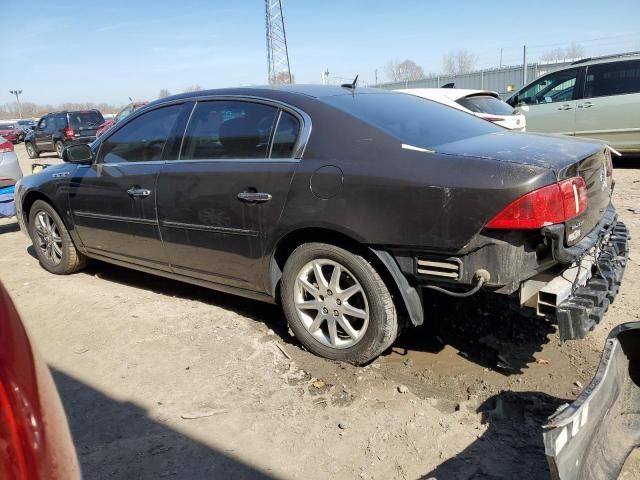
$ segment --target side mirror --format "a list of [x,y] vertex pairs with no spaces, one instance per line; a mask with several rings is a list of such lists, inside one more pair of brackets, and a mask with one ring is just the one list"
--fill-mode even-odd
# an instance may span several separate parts
[[78,145],[72,145],[65,148],[62,155],[63,161],[70,163],[77,164],[91,164],[93,161],[93,153],[90,147],[84,144]]

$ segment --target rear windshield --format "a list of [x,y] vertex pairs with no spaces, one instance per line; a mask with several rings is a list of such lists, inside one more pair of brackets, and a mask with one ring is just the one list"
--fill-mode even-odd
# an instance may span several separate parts
[[101,113],[97,111],[81,111],[77,112],[68,112],[69,123],[69,127],[73,129],[77,129],[85,127],[91,128],[92,127],[94,128],[99,126],[100,124],[104,123],[104,119]]
[[422,148],[432,149],[436,146],[476,136],[502,131],[502,128],[463,112],[441,104],[409,94],[397,93],[364,94],[342,95],[323,98],[326,102],[392,135],[403,143]]
[[11,130],[15,128],[15,125],[13,124],[0,124],[0,130]]
[[492,96],[485,95],[479,96],[463,97],[456,102],[471,111],[477,113],[483,113],[497,115],[512,115],[514,111],[513,107],[501,100]]

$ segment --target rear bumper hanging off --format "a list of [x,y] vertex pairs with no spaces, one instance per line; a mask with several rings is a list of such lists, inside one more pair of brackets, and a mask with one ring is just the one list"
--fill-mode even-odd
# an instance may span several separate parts
[[556,314],[561,341],[583,338],[598,324],[618,293],[628,258],[628,250],[629,232],[624,223],[614,221],[599,240],[598,248],[599,252],[594,261],[593,272],[586,284],[575,289],[567,299],[557,306]]

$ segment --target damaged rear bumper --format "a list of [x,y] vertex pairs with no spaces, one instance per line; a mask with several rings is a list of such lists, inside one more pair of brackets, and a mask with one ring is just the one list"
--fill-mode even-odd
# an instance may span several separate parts
[[556,308],[556,318],[558,325],[559,333],[561,341],[583,338],[598,324],[618,293],[627,263],[629,234],[627,227],[621,222],[614,222],[599,239],[599,243],[593,248],[590,277],[585,284],[572,290],[571,295]]
[[543,429],[545,452],[549,463],[552,479],[557,480],[589,480],[618,478],[627,458],[634,448],[640,446],[640,339],[640,321],[619,325],[609,334],[599,367],[593,380],[573,403],[550,417]]

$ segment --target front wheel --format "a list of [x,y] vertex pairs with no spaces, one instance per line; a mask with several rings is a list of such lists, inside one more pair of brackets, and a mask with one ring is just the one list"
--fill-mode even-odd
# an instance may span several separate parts
[[34,159],[39,157],[39,153],[35,147],[32,142],[26,142],[25,145],[26,150],[29,157],[29,158]]
[[390,293],[381,277],[365,258],[333,245],[318,243],[308,243],[300,246],[292,253],[285,266],[282,279],[281,300],[290,328],[301,343],[313,353],[331,359],[357,364],[364,364],[375,358],[392,344],[398,333],[397,313]]
[[62,275],[76,272],[85,266],[88,260],[77,250],[61,218],[50,204],[42,200],[38,200],[32,205],[29,216],[29,231],[36,253],[41,265],[49,272]]
[[63,152],[65,147],[63,142],[59,140],[55,142],[55,150],[59,158],[62,159],[63,155]]

